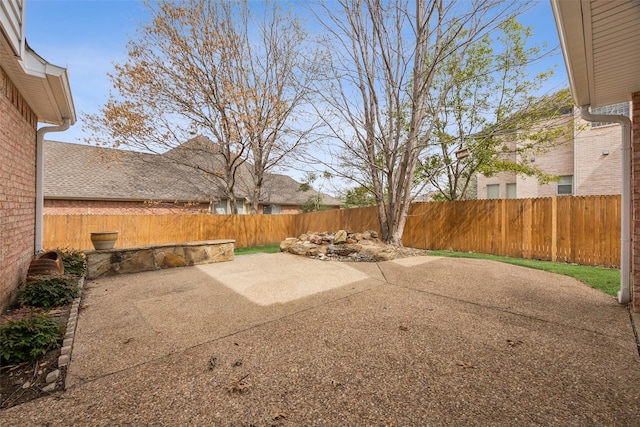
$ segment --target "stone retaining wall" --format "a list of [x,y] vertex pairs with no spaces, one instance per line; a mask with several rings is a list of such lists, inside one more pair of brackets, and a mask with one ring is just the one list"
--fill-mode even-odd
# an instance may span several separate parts
[[105,250],[86,251],[87,261],[87,279],[93,279],[101,277],[178,267],[213,263],[233,260],[235,240],[213,240],[185,243],[153,245],[124,248],[117,248]]

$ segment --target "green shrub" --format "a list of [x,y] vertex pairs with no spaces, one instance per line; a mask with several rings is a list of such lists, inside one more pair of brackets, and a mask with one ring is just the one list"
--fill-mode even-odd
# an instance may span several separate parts
[[15,364],[31,360],[35,360],[45,355],[49,349],[57,347],[61,332],[59,325],[56,322],[45,315],[30,315],[32,316],[18,320],[10,320],[0,326],[0,361],[3,366],[6,363],[11,364]]
[[48,308],[63,305],[71,302],[80,295],[80,291],[77,285],[77,278],[72,276],[40,276],[37,281],[21,286],[19,290],[19,299],[22,305]]
[[83,252],[78,250],[68,248],[64,248],[59,250],[59,252],[62,256],[62,260],[65,268],[65,273],[73,275],[80,277],[84,274],[85,266],[85,256]]

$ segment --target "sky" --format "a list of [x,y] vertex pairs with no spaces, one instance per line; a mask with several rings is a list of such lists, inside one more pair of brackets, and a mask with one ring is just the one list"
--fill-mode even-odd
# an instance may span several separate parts
[[[144,7],[139,1],[127,0],[26,0],[26,40],[33,50],[50,63],[68,68],[69,77],[78,120],[69,130],[50,137],[62,142],[83,143],[91,136],[82,130],[83,114],[94,113],[107,101],[111,87],[107,73],[113,70],[113,64],[124,62],[127,42],[131,36],[135,36],[137,25],[144,17]],[[549,47],[558,46],[558,37],[551,8],[548,0],[542,0],[519,19],[526,25],[533,26],[534,40],[539,43],[546,42]],[[559,48],[554,55],[539,65],[541,69],[554,68],[555,74],[545,88],[550,91],[569,86],[561,53]]]

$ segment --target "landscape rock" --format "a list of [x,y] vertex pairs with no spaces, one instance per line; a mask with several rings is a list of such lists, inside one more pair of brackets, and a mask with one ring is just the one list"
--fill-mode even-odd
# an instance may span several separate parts
[[367,262],[385,261],[405,256],[426,254],[424,250],[400,247],[385,244],[377,238],[378,234],[375,230],[368,230],[364,232],[352,232],[345,230],[340,230],[334,233],[309,231],[296,238],[290,237],[280,242],[280,251],[321,260],[329,260]]
[[287,249],[298,242],[298,239],[294,237],[292,237],[286,239],[280,243],[280,251],[285,252],[287,251]]
[[339,230],[334,234],[333,243],[336,244],[346,243],[348,236],[347,237],[347,232],[344,230]]
[[[185,266],[227,261],[233,260],[234,246],[234,240],[214,240],[209,241],[151,245],[127,248],[119,248],[97,251],[87,251],[87,278],[91,279],[106,276],[133,273]],[[292,244],[296,243],[298,239],[293,239]]]
[[53,392],[56,388],[56,384],[57,383],[53,382],[42,388],[42,391],[47,392]]
[[60,374],[60,370],[57,369],[51,372],[46,376],[46,380],[47,384],[53,383],[54,382],[58,379]]

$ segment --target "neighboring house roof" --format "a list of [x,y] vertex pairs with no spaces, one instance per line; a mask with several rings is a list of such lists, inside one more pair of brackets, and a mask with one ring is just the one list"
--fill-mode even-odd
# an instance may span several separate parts
[[595,108],[629,100],[629,94],[640,91],[640,4],[637,0],[631,0],[607,2],[551,0],[554,15],[574,100],[578,106],[590,105]]
[[75,123],[76,115],[66,68],[59,67],[49,63],[34,52],[26,42],[24,34],[24,12],[25,2],[17,0],[5,0],[0,3],[0,65],[20,92],[38,118],[37,121],[60,125],[68,118],[71,125]]
[[[95,200],[197,201],[204,202],[224,198],[224,194],[219,184],[209,178],[205,174],[190,167],[178,164],[167,155],[151,154],[50,141],[45,141],[44,160],[44,194],[46,199]],[[300,183],[285,175],[266,174],[261,204],[298,205],[302,204],[318,193],[313,190],[299,192]],[[341,201],[322,193],[323,204],[330,206],[339,206]],[[246,193],[239,196],[246,197]]]

